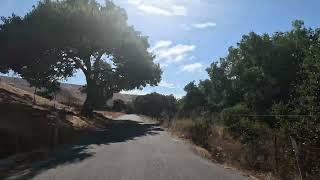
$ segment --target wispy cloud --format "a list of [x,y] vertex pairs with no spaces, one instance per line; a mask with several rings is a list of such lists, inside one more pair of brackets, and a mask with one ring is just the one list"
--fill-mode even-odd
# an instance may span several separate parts
[[156,0],[158,1],[142,0],[128,0],[128,3],[135,6],[140,12],[147,14],[153,15],[172,16],[186,16],[187,14],[187,9],[185,6],[176,4],[172,1],[162,1]]
[[175,88],[174,84],[172,83],[170,83],[164,80],[163,80],[159,83],[159,87],[167,88],[171,89]]
[[216,23],[210,22],[206,22],[204,23],[200,23],[192,24],[192,27],[200,29],[211,27],[217,26],[216,25]]
[[184,24],[181,25],[182,28],[188,31],[194,29],[204,29],[208,28],[215,27],[217,24],[213,22],[204,22],[202,23],[195,23],[190,25]]
[[191,72],[191,73],[195,72],[199,72],[203,67],[204,66],[200,63],[195,63],[191,64],[188,64],[183,66],[181,70],[181,72]]
[[122,94],[137,95],[145,95],[149,93],[143,90],[135,89],[134,90],[124,91],[119,92]]
[[194,51],[196,47],[195,45],[187,45],[181,44],[173,45],[173,42],[171,41],[159,41],[152,47],[149,50],[156,55],[156,62],[157,62],[165,66],[172,63],[176,63],[181,61],[186,58],[189,54],[190,53]]
[[[148,92],[144,90],[134,89],[135,90],[125,91],[121,91],[120,93],[122,94],[137,95],[139,96],[149,94],[153,92],[153,91]],[[156,92],[164,95],[172,95],[176,97],[177,99],[181,99],[185,94],[185,92],[179,93],[172,93]]]
[[153,52],[159,49],[166,48],[172,45],[172,41],[160,40],[162,41],[158,41],[154,46],[150,48],[150,51]]

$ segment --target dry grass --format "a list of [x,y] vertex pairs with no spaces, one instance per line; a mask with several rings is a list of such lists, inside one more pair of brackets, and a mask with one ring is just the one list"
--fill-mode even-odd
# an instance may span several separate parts
[[[77,85],[71,84],[62,83],[61,85],[61,89],[57,94],[56,100],[61,103],[69,105],[69,103],[73,105],[82,105],[85,99],[86,95],[82,93],[81,93],[80,89],[83,87],[81,85]],[[4,83],[25,91],[31,93],[29,94],[33,94],[34,90],[34,88],[30,86],[28,82],[26,80],[19,78],[10,77],[0,76],[0,81]]]
[[78,115],[77,112],[70,108],[57,102],[53,102],[39,96],[35,96],[36,104],[33,103],[33,94],[2,82],[0,82],[0,112],[1,116],[0,121],[0,146],[5,148],[0,148],[0,158],[12,154],[19,152],[24,152],[39,148],[45,147],[45,148],[54,146],[58,143],[68,143],[74,139],[80,131],[87,129],[94,125],[87,119]]
[[224,127],[216,125],[210,127],[209,134],[207,140],[208,148],[204,148],[199,145],[195,145],[191,137],[196,136],[192,130],[197,124],[190,118],[185,118],[183,119],[177,119],[173,120],[170,124],[168,122],[164,122],[163,125],[171,133],[192,143],[193,148],[194,152],[200,155],[205,158],[209,159],[215,162],[222,164],[224,168],[231,169],[236,169],[241,171],[243,175],[248,176],[249,179],[253,179],[272,180],[277,179],[270,173],[262,172],[258,172],[249,168],[244,166],[245,156],[249,153],[245,150],[246,146],[239,141],[232,138],[230,134],[226,131]]
[[[240,160],[239,159],[235,157],[240,157],[244,147],[245,146],[238,141],[233,139],[225,130],[222,126],[211,126],[210,135],[209,133],[208,142],[210,148],[205,150],[210,152],[210,157],[214,160],[222,163],[227,162],[237,162]],[[182,138],[188,139],[190,140],[192,135],[191,134],[190,130],[195,126],[195,122],[191,119],[186,118],[184,119],[178,119],[173,121],[169,127],[168,123],[163,125],[168,128],[169,131],[178,136]],[[208,157],[207,153],[203,152],[203,148],[198,149],[204,153],[201,154],[207,154],[204,156]]]
[[211,130],[211,134],[209,138],[208,139],[210,147],[210,151],[215,159],[220,162],[232,162],[233,164],[238,163],[241,161],[242,154],[244,147],[244,145],[239,142],[240,141],[235,140],[227,133],[223,127],[218,127],[220,126],[214,127],[212,125]]
[[164,127],[168,128],[169,131],[178,136],[182,138],[189,139],[190,137],[190,128],[194,126],[195,122],[190,119],[187,118],[183,119],[177,119],[173,120],[169,125],[168,122],[164,122],[163,125]]
[[101,114],[107,118],[112,119],[114,119],[120,116],[124,115],[125,114],[121,112],[117,112],[103,111],[95,111],[100,114]]
[[66,118],[66,120],[72,123],[72,127],[73,127],[78,130],[86,129],[90,127],[90,124],[86,121],[85,121],[83,117],[81,117],[73,115],[67,115]]
[[[69,84],[65,83],[61,83],[60,90],[57,94],[56,99],[56,101],[67,106],[74,107],[78,107],[82,106],[85,100],[86,96],[87,95],[81,92],[82,86],[82,85]],[[33,95],[34,89],[33,87],[30,87],[29,83],[25,80],[20,78],[8,77],[4,76],[0,76],[0,82],[2,82],[11,86],[19,89],[29,93],[29,94]],[[130,103],[138,96],[134,95],[115,93],[113,97],[111,102],[115,100],[121,100],[125,102],[126,103]]]
[[[47,99],[24,90],[18,88],[13,86],[6,83],[0,82],[0,90],[5,93],[8,94],[8,97],[11,98],[11,101],[15,101],[17,103],[21,103],[27,105],[32,106],[35,108],[47,109],[50,108],[56,108],[62,110],[62,109],[70,111],[72,111],[72,108],[69,107],[59,103],[55,101],[52,101]],[[35,105],[33,102],[34,98],[35,100]],[[0,99],[1,100],[3,101],[5,99]]]

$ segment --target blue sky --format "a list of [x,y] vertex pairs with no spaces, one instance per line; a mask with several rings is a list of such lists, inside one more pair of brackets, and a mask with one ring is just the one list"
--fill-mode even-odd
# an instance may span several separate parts
[[[278,31],[283,31],[291,29],[291,20],[300,19],[305,21],[306,26],[314,28],[320,26],[320,13],[319,9],[320,5],[320,0],[113,0],[116,4],[126,9],[129,17],[129,24],[134,25],[136,29],[148,36],[151,46],[150,51],[157,55],[156,62],[160,63],[164,72],[162,80],[158,87],[149,87],[145,88],[141,91],[135,90],[128,92],[135,94],[142,94],[156,91],[165,94],[173,94],[178,97],[184,95],[183,87],[189,82],[194,80],[196,81],[207,78],[205,70],[212,62],[216,61],[221,57],[226,56],[228,47],[235,45],[241,38],[241,36],[251,31],[259,33],[272,33]],[[32,5],[36,4],[37,0],[1,0],[0,5],[0,16],[7,16],[14,12],[16,14],[23,15],[31,9]],[[67,82],[78,84],[85,84],[85,79],[81,73],[77,73],[76,77],[70,78]],[[102,4],[105,0],[99,0]]]

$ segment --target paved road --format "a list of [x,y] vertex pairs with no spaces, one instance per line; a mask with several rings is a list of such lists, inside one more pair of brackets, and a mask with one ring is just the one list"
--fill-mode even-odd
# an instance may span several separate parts
[[191,146],[184,142],[174,138],[154,124],[148,123],[137,115],[126,115],[116,119],[108,128],[90,136],[90,137],[82,142],[72,146],[63,148],[59,151],[48,161],[35,164],[33,168],[18,175],[10,178],[13,179],[24,178],[39,180],[237,180],[246,178],[234,171],[225,169],[220,166],[210,162],[193,153]]

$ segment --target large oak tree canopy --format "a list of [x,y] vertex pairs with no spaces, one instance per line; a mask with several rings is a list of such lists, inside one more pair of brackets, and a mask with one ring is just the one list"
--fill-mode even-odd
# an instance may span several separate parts
[[91,112],[93,108],[100,105],[101,101],[111,97],[114,92],[144,87],[147,85],[157,85],[161,78],[161,70],[159,65],[154,63],[154,55],[148,51],[149,45],[148,38],[144,36],[132,26],[127,25],[127,16],[125,10],[117,6],[110,1],[106,1],[106,5],[102,6],[94,0],[64,0],[58,1],[46,0],[41,2],[30,12],[23,18],[14,15],[7,18],[2,18],[3,23],[0,27],[0,36],[1,40],[0,47],[0,71],[11,69],[19,73],[23,76],[23,72],[38,71],[45,71],[55,81],[60,78],[65,78],[73,75],[77,69],[81,69],[86,76],[87,86],[87,98],[85,104],[85,108],[87,112]]

